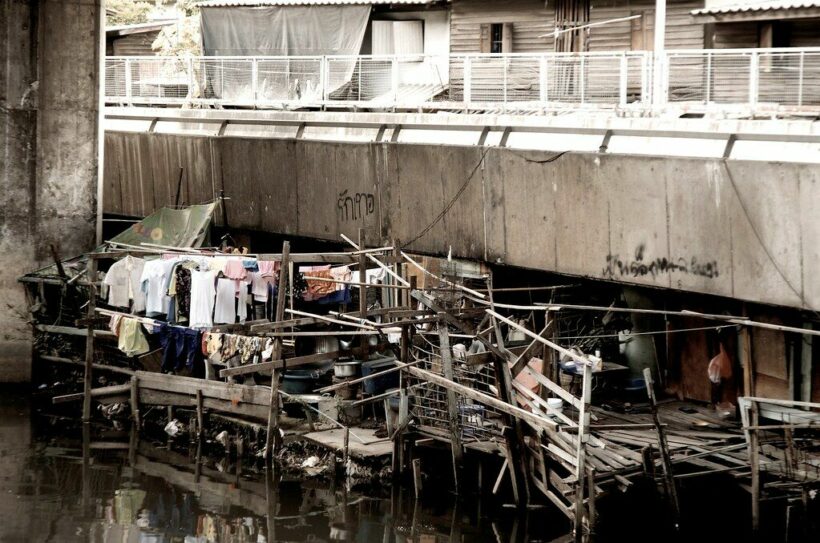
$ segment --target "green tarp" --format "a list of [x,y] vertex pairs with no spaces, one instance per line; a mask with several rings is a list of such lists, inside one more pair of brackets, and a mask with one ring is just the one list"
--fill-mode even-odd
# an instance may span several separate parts
[[129,228],[109,241],[138,246],[144,243],[173,247],[200,247],[206,238],[214,209],[217,204],[212,203],[201,205],[195,205],[180,209],[162,208]]

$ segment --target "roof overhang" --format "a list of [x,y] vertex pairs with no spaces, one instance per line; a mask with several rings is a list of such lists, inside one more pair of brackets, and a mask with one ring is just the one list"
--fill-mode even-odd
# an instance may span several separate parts
[[168,20],[164,21],[160,21],[127,25],[110,26],[105,28],[106,38],[115,37],[152,32],[161,30],[165,27],[176,23],[176,20]]
[[690,15],[696,22],[705,23],[720,23],[743,22],[820,18],[820,0],[772,0],[767,2],[753,2],[707,7],[690,11]]

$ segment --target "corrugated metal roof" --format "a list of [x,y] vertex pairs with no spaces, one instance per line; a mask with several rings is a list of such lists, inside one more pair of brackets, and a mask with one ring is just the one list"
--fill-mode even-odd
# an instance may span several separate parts
[[808,9],[820,7],[820,0],[771,0],[759,2],[747,2],[703,8],[694,10],[689,13],[694,16],[701,15],[710,15],[763,12],[768,11],[796,9]]
[[422,5],[436,3],[438,0],[207,0],[196,4],[200,7],[251,7],[274,6],[317,5],[374,5],[389,4]]

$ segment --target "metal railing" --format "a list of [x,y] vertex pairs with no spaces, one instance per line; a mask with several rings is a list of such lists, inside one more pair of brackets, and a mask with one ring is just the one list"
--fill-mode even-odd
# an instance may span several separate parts
[[307,108],[428,109],[508,112],[589,109],[631,109],[648,112],[671,108],[701,111],[735,109],[820,111],[820,48],[800,49],[670,50],[660,57],[648,52],[620,52],[469,55],[272,57],[108,57],[105,70],[105,102],[118,105],[188,105],[291,109]]

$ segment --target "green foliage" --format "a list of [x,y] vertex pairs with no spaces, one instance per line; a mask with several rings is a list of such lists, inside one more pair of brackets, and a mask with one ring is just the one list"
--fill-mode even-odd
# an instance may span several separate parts
[[150,13],[154,8],[153,4],[145,1],[129,0],[106,0],[105,4],[106,14],[106,25],[112,26],[141,23],[148,22],[148,17]]
[[164,27],[152,45],[152,49],[159,55],[164,56],[175,56],[180,57],[201,55],[200,19],[198,14],[180,19],[177,23]]

